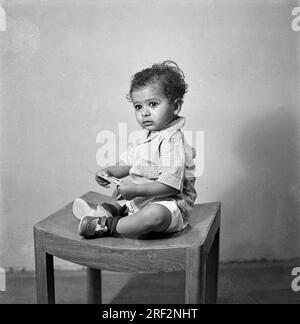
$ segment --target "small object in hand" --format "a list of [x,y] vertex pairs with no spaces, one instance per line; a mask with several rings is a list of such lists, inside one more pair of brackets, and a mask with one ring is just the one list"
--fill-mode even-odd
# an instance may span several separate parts
[[[102,186],[106,188],[109,188],[109,184],[112,183],[116,185],[117,186],[119,186],[121,182],[121,180],[113,176],[109,175],[108,175],[104,173],[99,172],[95,173],[91,171],[88,171],[91,173],[105,182],[107,182],[107,185],[103,184]],[[122,199],[122,197],[120,193],[119,193],[114,197],[117,200]]]
[[120,185],[121,181],[121,180],[115,177],[102,173],[98,173],[95,175],[101,178],[110,183],[114,183],[116,186]]
[[103,187],[108,188],[110,187],[110,182],[105,179],[101,176],[101,177],[97,174],[99,173],[95,173],[91,171],[87,171],[90,173],[94,175],[95,175],[95,179],[98,184]]

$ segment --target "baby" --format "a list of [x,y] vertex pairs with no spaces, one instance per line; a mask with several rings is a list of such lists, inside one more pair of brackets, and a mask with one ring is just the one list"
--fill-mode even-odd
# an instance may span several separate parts
[[[99,206],[94,211],[84,200],[76,199],[73,204],[73,213],[81,219],[78,230],[79,235],[89,238],[124,235],[139,235],[154,232],[168,233],[183,230],[187,225],[197,195],[195,189],[194,163],[195,151],[186,142],[181,130],[185,122],[184,117],[178,116],[182,107],[184,94],[187,90],[184,75],[175,62],[168,61],[154,65],[135,74],[131,81],[130,90],[127,98],[133,105],[136,119],[142,129],[141,135],[127,151],[123,153],[118,164],[101,170],[101,173],[118,178],[130,177],[126,179],[122,179],[116,190],[123,200],[116,200],[112,203],[105,203]],[[106,187],[108,182],[96,175],[96,182],[102,186]]]

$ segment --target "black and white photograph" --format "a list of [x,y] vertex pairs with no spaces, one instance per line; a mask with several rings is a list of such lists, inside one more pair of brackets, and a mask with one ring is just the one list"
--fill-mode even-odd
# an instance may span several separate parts
[[0,0],[0,304],[97,304],[97,320],[113,320],[200,319],[202,304],[300,304],[300,0]]

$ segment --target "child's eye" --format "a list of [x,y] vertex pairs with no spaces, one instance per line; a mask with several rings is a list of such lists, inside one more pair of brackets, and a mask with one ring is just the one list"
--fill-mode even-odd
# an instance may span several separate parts
[[136,105],[133,107],[137,110],[139,110],[143,107],[140,105]]
[[149,105],[151,108],[155,108],[158,104],[157,102],[150,102]]

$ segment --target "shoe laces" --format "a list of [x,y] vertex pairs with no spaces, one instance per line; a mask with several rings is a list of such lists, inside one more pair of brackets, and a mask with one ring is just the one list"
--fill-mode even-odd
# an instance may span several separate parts
[[98,223],[95,230],[96,231],[106,232],[108,229],[106,225],[107,215],[103,215],[98,218]]

